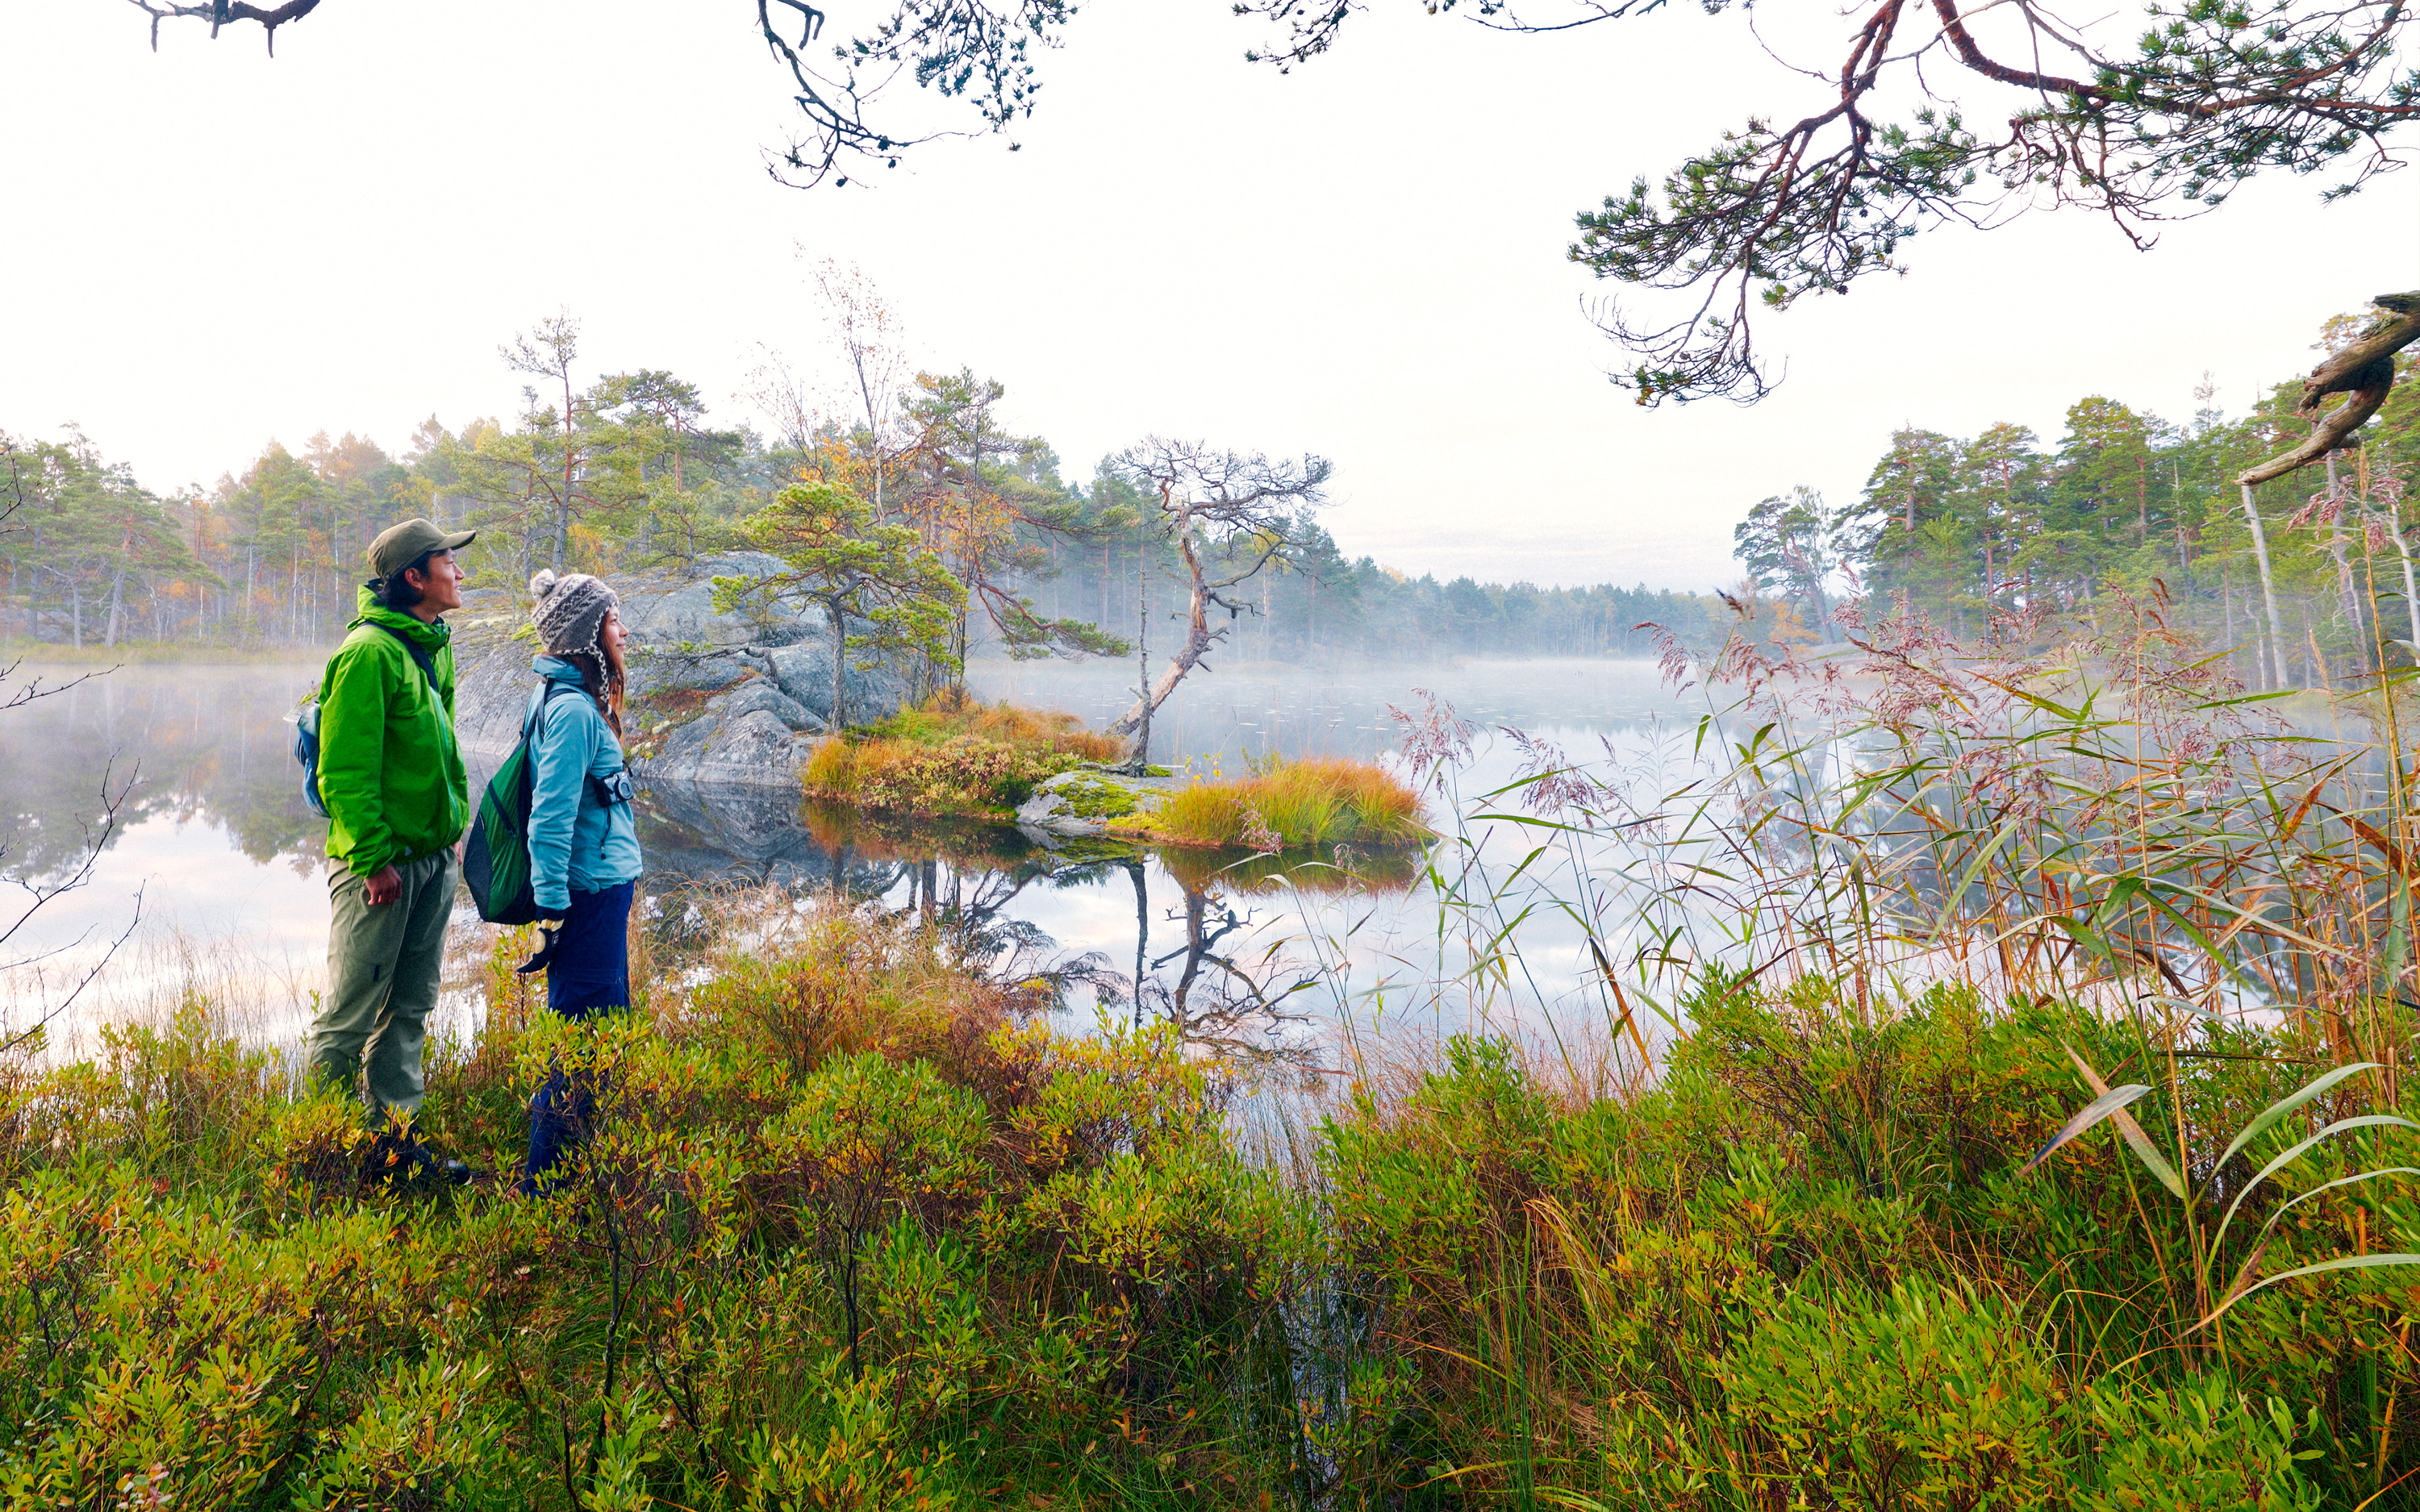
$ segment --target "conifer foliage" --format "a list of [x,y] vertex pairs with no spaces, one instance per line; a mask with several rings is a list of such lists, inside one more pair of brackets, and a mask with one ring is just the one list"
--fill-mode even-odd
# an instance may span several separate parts
[[[2390,389],[2379,415],[2343,449],[2251,487],[2272,563],[2267,589],[2239,477],[2303,442],[2311,428],[2298,382],[2279,385],[2246,416],[2225,416],[2204,386],[2193,419],[2178,424],[2098,393],[2074,401],[2055,440],[2016,424],[1997,424],[1963,439],[1912,425],[1893,433],[1857,497],[1834,507],[1805,488],[1758,505],[1740,531],[1738,553],[1754,591],[1786,603],[1794,623],[1827,640],[1823,592],[1906,599],[1958,635],[1980,635],[1996,619],[2093,620],[2110,590],[2167,598],[2176,619],[2232,652],[2237,673],[2257,687],[2335,686],[2409,658],[2413,634],[2410,477],[2420,457],[2420,404],[2404,381]],[[2321,349],[2346,347],[2360,323],[2330,321]],[[2263,600],[2270,590],[2279,602],[2273,624]],[[1826,573],[1805,570],[1830,552]],[[2412,359],[2394,359],[2408,380]]]

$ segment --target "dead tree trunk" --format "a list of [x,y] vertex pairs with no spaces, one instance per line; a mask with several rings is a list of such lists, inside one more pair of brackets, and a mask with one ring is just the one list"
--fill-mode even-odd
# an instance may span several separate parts
[[1201,555],[1201,542],[1189,532],[1176,541],[1190,581],[1186,638],[1157,680],[1140,691],[1136,702],[1109,729],[1109,734],[1130,738],[1171,694],[1182,680],[1204,657],[1222,631],[1213,629],[1206,614],[1217,593],[1248,576],[1212,582],[1207,578]]
[[[2294,448],[2242,472],[2238,478],[2263,590],[2278,686],[2285,686],[2285,639],[2262,523],[2255,501],[2255,486],[2295,471],[2350,443],[2352,433],[2382,406],[2396,379],[2395,355],[2420,336],[2420,291],[2375,297],[2371,302],[2382,313],[2364,335],[2317,366],[2304,384],[2299,411],[2314,420],[2311,435]],[[2350,395],[2342,405],[2321,416],[2320,401],[2337,393]]]
[[2254,486],[2248,482],[2242,485],[2242,501],[2251,537],[2264,600],[2269,630],[2269,642],[2273,660],[2271,670],[2274,679],[2272,687],[2282,689],[2288,686],[2284,654],[2284,636],[2282,620],[2274,590],[2271,563],[2260,516],[2256,501]]

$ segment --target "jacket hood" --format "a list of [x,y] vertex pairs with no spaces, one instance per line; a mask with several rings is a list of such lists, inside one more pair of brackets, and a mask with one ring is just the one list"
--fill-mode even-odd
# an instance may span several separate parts
[[400,632],[432,653],[445,646],[450,639],[450,627],[441,619],[431,625],[411,614],[388,609],[379,602],[367,586],[357,588],[357,615],[352,625],[374,623]]
[[532,670],[546,679],[578,685],[582,683],[583,675],[580,668],[566,660],[550,654],[541,654],[533,658]]

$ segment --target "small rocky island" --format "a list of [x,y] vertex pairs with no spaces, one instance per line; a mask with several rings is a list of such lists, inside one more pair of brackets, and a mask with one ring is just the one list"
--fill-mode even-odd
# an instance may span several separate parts
[[1122,822],[1137,821],[1156,810],[1184,781],[1168,774],[1167,768],[1154,768],[1155,775],[1140,778],[1092,766],[1062,773],[1042,782],[1016,811],[1016,825],[1032,837],[1088,838],[1107,835]]
[[[1063,714],[940,700],[921,664],[849,654],[845,672],[847,735],[830,728],[834,640],[823,610],[796,595],[729,611],[715,608],[714,578],[771,579],[785,570],[776,556],[733,551],[675,567],[612,576],[630,636],[628,728],[633,769],[659,804],[685,805],[719,831],[745,813],[748,828],[789,829],[802,801],[907,818],[1016,827],[1031,842],[1053,851],[1076,842],[1275,851],[1305,845],[1418,843],[1429,837],[1417,795],[1375,765],[1330,758],[1297,759],[1243,779],[1207,783],[1156,767],[1140,776],[1122,769],[1126,744]],[[491,765],[513,748],[535,681],[530,666],[538,649],[519,591],[491,586],[468,593],[455,626],[458,739],[474,763]],[[686,803],[681,793],[715,789],[727,796]]]

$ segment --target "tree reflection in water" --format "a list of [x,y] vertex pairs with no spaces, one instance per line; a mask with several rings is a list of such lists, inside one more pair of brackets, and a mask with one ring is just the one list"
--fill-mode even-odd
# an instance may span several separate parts
[[104,772],[116,771],[115,833],[154,818],[208,821],[224,830],[232,848],[257,864],[283,863],[306,875],[320,865],[326,824],[302,803],[287,716],[317,682],[317,663],[279,662],[257,665],[132,665],[108,669],[106,676],[86,676],[92,669],[21,669],[19,676],[56,680],[58,692],[11,709],[0,727],[0,845],[8,846],[11,872],[45,880],[69,874],[89,860],[85,832],[100,812],[95,780]]
[[[1418,856],[1265,857],[1075,841],[1054,851],[1000,825],[895,819],[800,803],[794,788],[644,784],[639,804],[649,949],[664,963],[690,955],[720,923],[734,894],[837,895],[886,910],[908,909],[960,959],[1002,978],[1038,982],[1078,1011],[1096,1006],[1135,1022],[1170,1021],[1205,1046],[1264,1057],[1306,1041],[1302,964],[1310,903],[1347,893],[1400,893],[1416,876]],[[317,659],[254,664],[132,666],[9,711],[0,722],[0,845],[8,875],[48,887],[76,875],[99,842],[105,859],[131,831],[145,833],[146,906],[167,928],[225,929],[265,974],[317,956],[326,911],[316,894],[325,825],[303,805],[287,716],[318,678]],[[94,825],[101,782],[116,763],[108,792],[124,799],[111,825]],[[494,753],[473,753],[471,783],[483,787]],[[285,873],[265,888],[252,875],[259,868]]]
[[[646,835],[652,890],[661,895],[685,869],[702,884],[771,886],[876,908],[932,932],[952,962],[1048,993],[1063,1007],[1088,1002],[1140,1025],[1155,1017],[1175,1024],[1186,1041],[1209,1052],[1258,1062],[1304,1066],[1319,1055],[1307,1011],[1292,1006],[1315,981],[1279,923],[1284,909],[1255,909],[1253,903],[1290,890],[1401,892],[1417,874],[1418,856],[1258,856],[1082,841],[1054,851],[1001,826],[910,820],[823,804],[804,805],[778,843],[734,846],[726,835],[687,837],[694,866],[681,868],[679,825],[659,802]],[[1017,907],[1038,893],[1095,889],[1133,893],[1134,927],[1131,966],[1096,949],[1067,949]],[[712,802],[689,816],[724,830],[736,816],[726,802]],[[1154,907],[1153,870],[1177,885],[1177,903]]]

